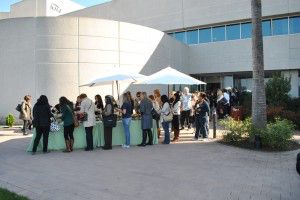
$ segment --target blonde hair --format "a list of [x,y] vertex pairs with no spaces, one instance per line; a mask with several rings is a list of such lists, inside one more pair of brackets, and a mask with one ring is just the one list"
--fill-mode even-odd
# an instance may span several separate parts
[[155,89],[154,92],[153,92],[156,97],[161,97],[160,90],[159,89]]

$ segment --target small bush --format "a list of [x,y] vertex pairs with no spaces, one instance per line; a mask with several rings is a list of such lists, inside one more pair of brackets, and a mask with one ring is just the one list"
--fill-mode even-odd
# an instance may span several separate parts
[[260,136],[262,141],[262,144],[269,147],[273,149],[278,149],[280,150],[285,149],[288,147],[289,143],[293,136],[294,131],[294,127],[295,128],[293,123],[285,119],[276,118],[274,122],[268,123],[267,126],[266,130],[262,131],[261,132]]
[[252,124],[250,118],[245,119],[247,120],[241,121],[237,121],[230,117],[226,119],[220,121],[220,124],[227,130],[225,135],[223,137],[224,141],[229,142],[234,142],[242,140],[242,139],[247,137],[250,135],[248,135],[251,129]]
[[266,83],[266,94],[267,104],[270,105],[281,106],[286,104],[290,97],[289,98],[289,94],[288,94],[291,89],[291,82],[290,78],[287,78],[281,75],[279,74],[281,73],[275,73],[271,79]]
[[289,110],[284,109],[284,107],[267,106],[267,118],[268,122],[274,122],[276,118],[279,118],[286,119],[294,123],[295,124],[297,129],[300,129],[300,111],[297,112]]
[[239,96],[239,105],[242,107],[240,108],[241,112],[242,116],[241,115],[241,120],[243,120],[249,117],[251,117],[252,100],[252,94],[251,92],[243,91]]
[[15,121],[15,117],[11,114],[9,114],[6,118],[6,125],[10,127],[12,127],[14,125]]

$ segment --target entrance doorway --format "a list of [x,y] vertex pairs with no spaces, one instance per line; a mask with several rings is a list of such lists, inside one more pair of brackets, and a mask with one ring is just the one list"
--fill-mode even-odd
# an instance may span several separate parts
[[207,91],[216,92],[217,90],[221,88],[221,84],[219,83],[207,83],[206,88]]

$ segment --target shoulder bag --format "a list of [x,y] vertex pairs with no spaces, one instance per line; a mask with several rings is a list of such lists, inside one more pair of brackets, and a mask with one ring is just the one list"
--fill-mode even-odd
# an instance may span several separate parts
[[153,107],[151,111],[152,117],[154,120],[159,120],[160,118],[160,116],[154,108]]
[[104,127],[116,127],[117,121],[117,116],[116,114],[112,114],[107,116],[103,115],[102,117],[103,119],[103,123]]
[[[83,115],[80,115],[80,119],[79,120],[83,122],[88,120],[88,113],[86,112],[84,112]],[[93,102],[91,100],[91,105],[89,107],[87,111],[89,111],[91,107]]]

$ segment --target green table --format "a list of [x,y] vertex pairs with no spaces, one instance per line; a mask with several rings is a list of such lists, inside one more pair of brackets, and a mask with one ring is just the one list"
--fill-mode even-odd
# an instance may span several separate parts
[[[61,127],[60,131],[54,133],[50,132],[48,142],[48,150],[61,150],[65,149],[65,144],[63,132],[63,127]],[[141,120],[132,120],[130,128],[131,136],[130,141],[131,139],[131,145],[136,145],[141,143],[142,139]],[[121,121],[117,121],[117,127],[113,128],[112,139],[112,145],[114,146],[121,145],[125,143],[125,137],[123,125]],[[97,122],[93,129],[93,138],[94,148],[104,146],[104,130],[102,122]],[[79,127],[74,129],[74,149],[81,149],[86,147],[86,136],[85,131],[82,125]],[[155,121],[153,123],[153,130],[152,128],[153,136],[153,144],[158,144],[157,130]],[[35,129],[33,132],[33,136],[29,145],[27,149],[28,152],[32,151],[34,141],[36,134]],[[42,143],[42,137],[38,146],[37,151],[42,151],[43,144]]]

